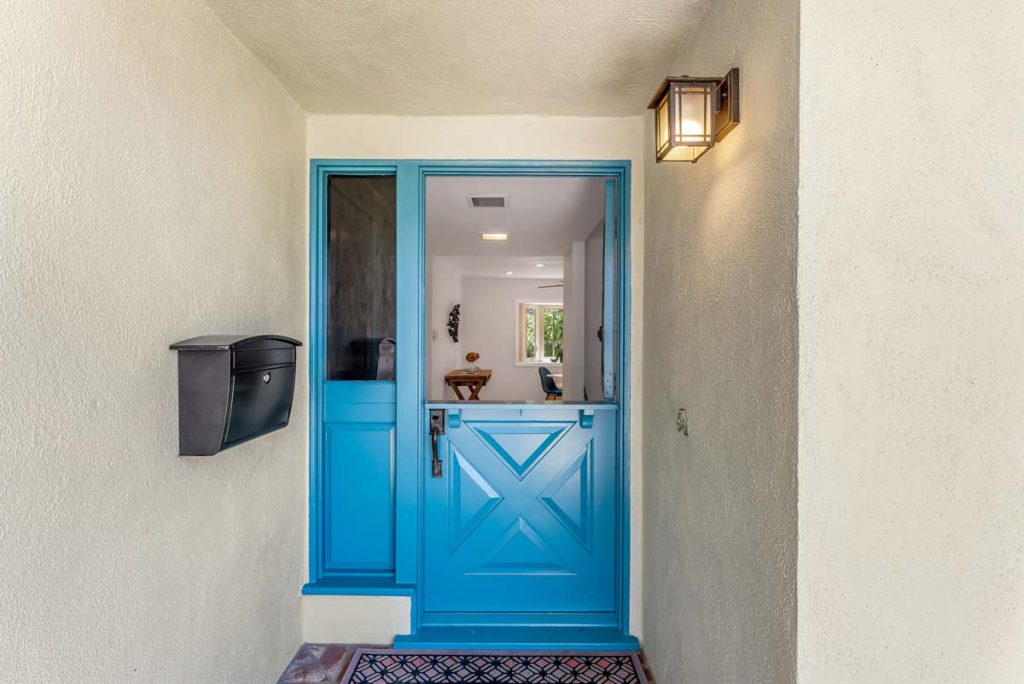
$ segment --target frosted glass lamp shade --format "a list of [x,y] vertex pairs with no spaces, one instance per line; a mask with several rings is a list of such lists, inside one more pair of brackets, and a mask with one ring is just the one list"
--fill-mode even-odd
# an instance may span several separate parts
[[656,161],[682,161],[695,162],[739,123],[738,98],[739,72],[733,68],[725,78],[692,78],[688,77],[666,78],[648,107],[655,110]]

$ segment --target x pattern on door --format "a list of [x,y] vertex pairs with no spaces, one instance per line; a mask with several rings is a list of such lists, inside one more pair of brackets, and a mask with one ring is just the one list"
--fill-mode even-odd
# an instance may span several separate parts
[[[613,567],[612,543],[595,544],[595,527],[599,519],[608,525],[610,540],[613,507],[600,505],[599,489],[610,493],[611,467],[596,468],[595,431],[581,428],[577,422],[560,420],[466,420],[459,429],[449,431],[445,455],[447,459],[447,536],[444,552],[434,544],[428,558],[428,610],[585,610],[592,611],[611,610]],[[447,584],[450,592],[433,592]]]

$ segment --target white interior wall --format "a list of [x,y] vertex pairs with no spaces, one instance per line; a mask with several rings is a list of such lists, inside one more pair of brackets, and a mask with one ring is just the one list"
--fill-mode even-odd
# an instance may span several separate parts
[[564,285],[562,289],[564,305],[563,318],[563,348],[562,381],[563,401],[583,401],[585,357],[586,263],[585,255],[586,245],[584,241],[573,241],[564,255]]
[[800,166],[800,385],[799,666],[801,682],[1024,682],[1024,474],[1024,344],[1024,155],[1024,94],[1019,86],[1024,79],[1024,3],[999,1],[907,0],[903,2],[804,0],[801,4]]
[[304,114],[277,82],[199,0],[135,3],[37,1],[4,3],[0,18],[0,348],[5,389],[0,405],[0,669],[18,681],[149,682],[275,681],[299,643],[306,491],[305,372],[300,372],[291,427],[209,458],[177,457],[177,369],[171,341],[213,332],[276,332],[305,339]]
[[[545,394],[541,389],[537,365],[516,366],[517,328],[517,300],[528,300],[540,303],[562,303],[562,292],[560,288],[538,289],[540,285],[557,285],[558,281],[517,278],[492,278],[464,276],[462,284],[462,345],[466,352],[475,351],[482,356],[477,362],[480,367],[491,369],[493,373],[487,385],[481,392],[481,398],[487,400],[544,400]],[[558,364],[547,364],[551,372],[560,372],[561,368]]]
[[435,399],[455,399],[454,395],[444,382],[444,375],[451,370],[467,366],[462,349],[463,336],[460,331],[459,341],[455,342],[450,337],[447,326],[449,314],[455,304],[462,302],[462,275],[457,258],[438,256],[430,256],[429,260],[428,275],[431,285],[428,291],[429,297],[426,314],[429,322],[427,336],[428,378],[427,382],[428,398]]
[[[585,242],[584,265],[584,281],[585,299],[584,322],[584,387],[587,399],[593,401],[600,401],[603,397],[602,351],[604,345],[597,335],[603,324],[603,266],[604,262],[603,249],[604,220],[598,223]],[[634,320],[642,320],[634,312]],[[633,203],[639,203],[640,198],[635,198]]]
[[[643,321],[643,187],[644,183],[643,152],[648,141],[643,135],[643,117],[618,118],[529,116],[461,117],[353,116],[314,115],[307,117],[307,155],[311,158],[370,159],[477,159],[628,160],[632,162],[631,212],[633,285],[631,302],[634,321]],[[633,324],[631,345],[632,431],[630,483],[631,501],[631,535],[630,604],[631,632],[641,637],[642,481],[643,450],[640,420],[643,389],[642,326]],[[366,611],[386,611],[406,599],[391,597],[376,597],[352,606],[346,624],[357,625],[370,618]],[[330,626],[323,624],[323,613],[310,605],[328,597],[304,596],[304,635],[330,636]],[[396,621],[392,627],[395,633],[406,633],[408,622]]]
[[[659,682],[794,682],[796,674],[797,432],[797,302],[796,298],[798,11],[797,0],[722,0],[713,3],[677,61],[665,65],[665,74],[723,75],[732,67],[740,67],[741,124],[697,163],[655,163],[650,152],[645,175],[647,209],[644,419],[645,441],[645,535],[644,550],[645,648]],[[688,409],[689,437],[676,430],[676,410]],[[653,141],[653,122],[649,118],[645,143]],[[821,676],[805,680],[814,683],[835,681]]]

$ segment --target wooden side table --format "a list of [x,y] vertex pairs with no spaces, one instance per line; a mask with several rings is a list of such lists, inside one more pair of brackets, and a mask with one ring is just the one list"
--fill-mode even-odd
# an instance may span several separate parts
[[[490,378],[492,373],[491,369],[480,369],[476,370],[468,369],[459,369],[445,374],[445,383],[452,388],[455,394],[459,400],[480,400],[479,394],[481,389],[486,385]],[[460,388],[467,388],[470,392],[468,399],[463,394]]]

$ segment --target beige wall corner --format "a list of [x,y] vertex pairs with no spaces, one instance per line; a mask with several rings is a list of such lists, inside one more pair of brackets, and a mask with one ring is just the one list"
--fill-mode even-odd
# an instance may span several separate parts
[[1023,4],[1019,2],[940,0],[803,0],[801,4],[800,277],[800,427],[799,671],[801,683],[1024,682],[1024,334],[1024,95]]
[[[697,163],[653,163],[653,115],[649,115],[645,134],[646,252],[644,455],[644,621],[645,647],[659,682],[794,682],[796,677],[797,449],[797,166],[798,0],[723,0],[713,3],[677,61],[664,66],[665,75],[724,76],[731,67],[739,67],[741,124]],[[688,409],[689,437],[676,430],[676,409]]]
[[304,113],[275,79],[199,0],[166,2],[5,2],[0,19],[0,354],[5,389],[0,398],[0,658],[5,680],[109,682],[274,682],[301,639],[305,482],[305,381],[299,379],[291,427],[209,458],[177,457],[177,369],[170,342],[206,333],[276,332],[304,339]]
[[336,643],[382,645],[390,646],[395,635],[410,633],[411,599],[406,597],[351,596],[303,596],[303,641],[311,643]]

